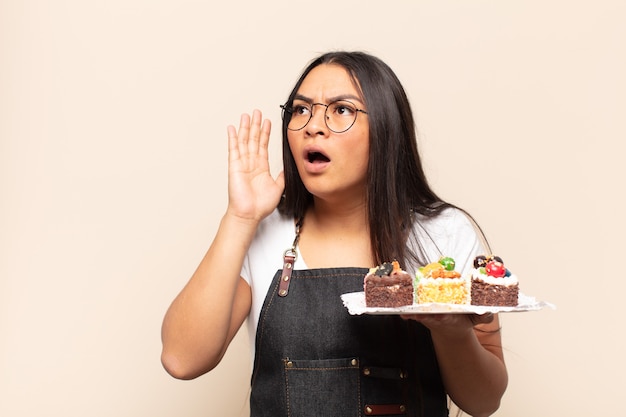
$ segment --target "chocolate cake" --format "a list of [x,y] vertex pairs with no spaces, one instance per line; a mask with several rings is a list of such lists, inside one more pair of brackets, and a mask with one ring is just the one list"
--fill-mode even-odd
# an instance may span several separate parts
[[471,304],[483,306],[518,306],[519,284],[517,277],[510,272],[505,266],[501,258],[493,255],[488,256],[480,255],[475,258],[471,278]]
[[414,296],[413,281],[412,277],[407,273],[401,269],[397,261],[391,263],[387,262],[375,268],[371,268],[364,278],[364,287],[366,307],[398,307],[412,304]]

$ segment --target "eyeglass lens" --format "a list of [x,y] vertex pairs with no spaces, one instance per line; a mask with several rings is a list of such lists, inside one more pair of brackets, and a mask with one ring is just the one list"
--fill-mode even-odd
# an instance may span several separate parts
[[288,107],[284,107],[284,111],[290,114],[291,117],[288,125],[288,129],[293,130],[301,130],[308,124],[313,115],[315,105],[325,107],[324,112],[324,119],[327,126],[332,132],[340,133],[349,129],[354,123],[359,111],[353,103],[343,100],[338,100],[327,105],[320,103],[315,103],[311,104],[303,101],[294,101],[292,106]]

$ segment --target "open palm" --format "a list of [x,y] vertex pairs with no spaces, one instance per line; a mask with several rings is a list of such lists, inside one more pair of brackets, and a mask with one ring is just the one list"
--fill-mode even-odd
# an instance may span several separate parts
[[271,122],[267,119],[262,122],[261,111],[255,110],[251,117],[247,114],[242,115],[238,131],[234,126],[228,126],[229,154],[229,181],[228,185],[229,199],[229,205],[228,209],[232,214],[245,219],[260,220],[270,214],[277,205],[284,189],[284,177],[281,171],[275,179],[271,176],[268,157],[268,145],[271,128]]

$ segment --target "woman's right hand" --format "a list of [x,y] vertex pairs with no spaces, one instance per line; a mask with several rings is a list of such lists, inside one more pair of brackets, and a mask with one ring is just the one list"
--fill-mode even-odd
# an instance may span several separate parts
[[228,185],[229,201],[227,213],[245,220],[259,221],[268,215],[275,209],[279,202],[284,189],[284,175],[282,170],[275,179],[271,176],[268,157],[268,145],[271,128],[271,122],[267,119],[262,121],[262,113],[258,110],[254,110],[252,117],[245,113],[241,117],[238,131],[233,125],[228,126],[228,145],[229,154]]
[[281,172],[275,180],[270,174],[267,147],[271,128],[269,120],[262,121],[261,111],[255,110],[251,116],[247,114],[242,115],[239,129],[228,125],[229,151],[228,189],[229,195],[228,209],[221,221],[211,245],[192,277],[172,303],[165,316],[162,329],[163,348],[162,361],[167,371],[176,378],[187,379],[194,378],[211,370],[219,363],[231,341],[250,312],[252,297],[250,286],[240,275],[247,250],[254,237],[259,222],[273,211],[278,204],[284,188],[284,177]]

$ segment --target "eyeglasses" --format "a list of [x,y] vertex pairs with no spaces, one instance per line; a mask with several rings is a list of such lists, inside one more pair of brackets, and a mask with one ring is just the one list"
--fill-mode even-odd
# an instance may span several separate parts
[[288,120],[287,129],[294,131],[302,130],[309,122],[313,115],[313,107],[318,105],[325,107],[324,120],[328,129],[336,133],[341,133],[350,129],[354,124],[359,112],[367,114],[366,110],[358,109],[353,102],[345,100],[337,100],[327,105],[322,103],[309,103],[302,101],[294,101],[291,106],[281,104],[283,120]]

